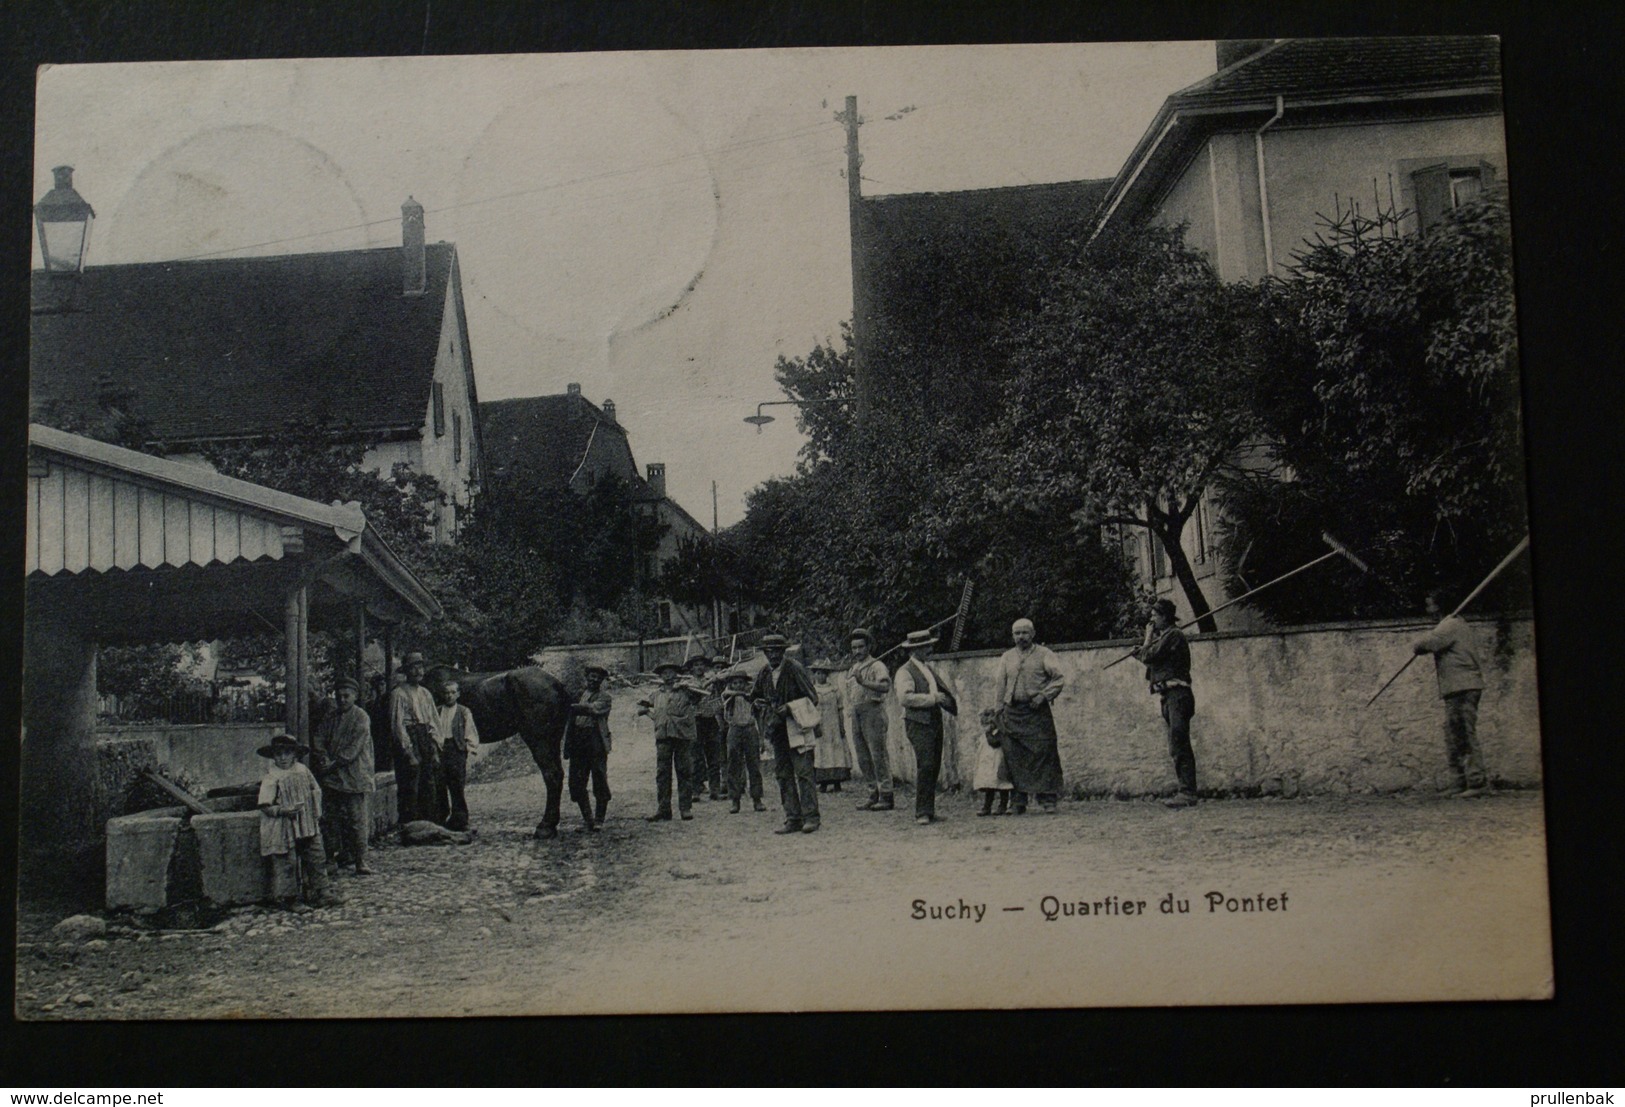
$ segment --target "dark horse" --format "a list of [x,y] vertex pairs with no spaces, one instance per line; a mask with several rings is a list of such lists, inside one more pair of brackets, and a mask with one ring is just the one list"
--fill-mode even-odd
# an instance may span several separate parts
[[561,681],[537,665],[498,672],[469,674],[448,666],[437,666],[426,673],[424,684],[436,693],[450,679],[459,685],[460,702],[471,710],[482,741],[496,742],[518,734],[526,744],[543,777],[547,792],[545,813],[535,832],[537,838],[557,837],[564,777],[560,746],[571,714],[572,695]]

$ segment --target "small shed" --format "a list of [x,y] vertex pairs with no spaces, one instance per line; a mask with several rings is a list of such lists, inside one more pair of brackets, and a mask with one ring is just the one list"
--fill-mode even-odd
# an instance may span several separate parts
[[96,719],[96,649],[101,644],[186,641],[276,630],[286,639],[288,732],[309,739],[308,633],[313,626],[350,638],[357,667],[369,637],[409,620],[438,614],[437,600],[352,505],[326,505],[219,474],[201,465],[162,459],[37,424],[31,425],[26,513],[21,840],[28,854],[93,851],[105,813],[96,782],[93,736]]

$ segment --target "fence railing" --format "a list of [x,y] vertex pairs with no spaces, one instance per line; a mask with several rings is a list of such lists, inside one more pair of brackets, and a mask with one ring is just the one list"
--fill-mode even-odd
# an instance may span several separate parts
[[104,723],[166,723],[184,725],[215,723],[275,722],[285,719],[285,702],[280,689],[245,689],[226,686],[210,690],[149,695],[135,694],[98,696],[98,719]]

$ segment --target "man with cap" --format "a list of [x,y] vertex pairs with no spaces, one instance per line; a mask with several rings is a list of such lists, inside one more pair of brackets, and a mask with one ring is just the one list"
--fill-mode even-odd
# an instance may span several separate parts
[[1054,814],[1063,783],[1056,728],[1050,706],[1065,687],[1065,676],[1057,656],[1049,648],[1035,643],[1036,628],[1030,619],[1020,617],[1012,625],[1013,648],[1005,652],[1000,659],[1000,681],[997,702],[1000,713],[999,726],[1006,768],[1014,789],[1014,810],[1017,815],[1025,814],[1029,795],[1035,795],[1045,812]]
[[889,754],[889,722],[884,703],[891,689],[891,679],[884,662],[873,656],[874,636],[868,629],[860,627],[853,630],[849,638],[852,661],[845,674],[847,696],[852,722],[852,736],[860,766],[870,777],[870,793],[867,801],[858,804],[859,810],[893,810],[895,805]]
[[716,662],[702,655],[696,655],[688,660],[686,666],[690,679],[704,687],[705,691],[696,709],[695,778],[696,792],[708,789],[711,802],[723,799],[723,775],[726,761],[720,717],[722,704],[720,686],[715,676]]
[[[607,758],[612,744],[608,720],[612,705],[610,694],[603,688],[609,672],[601,666],[589,664],[585,669],[586,686],[572,709],[572,716],[564,739],[563,756],[569,761],[568,784],[570,798],[579,805],[584,821],[584,829],[589,832],[597,831],[604,821],[611,794],[607,781]],[[588,783],[590,777],[596,808],[590,807],[588,801]]]
[[692,820],[693,748],[696,740],[695,713],[700,691],[697,686],[682,681],[683,666],[667,660],[654,667],[664,682],[651,701],[640,701],[639,715],[649,715],[653,723],[657,754],[657,812],[646,817],[646,821],[672,821],[672,777],[674,768],[677,784],[678,812],[682,820]]
[[404,682],[391,691],[389,703],[401,824],[419,820],[434,821],[440,790],[440,748],[443,739],[439,731],[439,711],[433,695],[422,682],[426,671],[426,663],[422,652],[408,652],[402,663]]
[[344,676],[334,682],[334,696],[338,707],[319,725],[313,740],[315,748],[311,759],[323,791],[323,808],[325,816],[324,840],[337,846],[337,861],[352,864],[358,877],[373,873],[366,863],[370,831],[369,796],[374,790],[374,753],[369,715],[357,704],[359,682]]
[[786,821],[775,833],[816,832],[821,826],[814,772],[814,753],[810,727],[801,742],[792,747],[790,733],[792,703],[805,698],[816,708],[818,699],[811,676],[799,661],[787,656],[788,640],[782,634],[772,633],[764,636],[761,649],[768,663],[757,674],[752,695],[774,756],[774,773],[779,785]]
[[915,820],[920,826],[936,822],[935,801],[944,743],[944,712],[957,715],[957,702],[946,680],[927,663],[937,638],[930,630],[911,631],[901,646],[909,655],[909,660],[897,671],[894,686],[903,709],[906,735],[915,752],[917,765]]
[[1175,796],[1164,801],[1165,807],[1180,808],[1194,806],[1197,801],[1196,767],[1190,737],[1190,724],[1195,705],[1191,681],[1191,665],[1188,641],[1175,624],[1176,609],[1171,600],[1159,599],[1153,605],[1151,619],[1146,628],[1144,642],[1133,654],[1144,663],[1151,693],[1161,696],[1161,711],[1167,730],[1169,748],[1180,790]]

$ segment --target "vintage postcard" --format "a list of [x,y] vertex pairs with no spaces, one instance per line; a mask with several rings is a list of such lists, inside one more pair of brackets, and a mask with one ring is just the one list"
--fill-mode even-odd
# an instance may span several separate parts
[[1550,998],[1553,985],[1538,714],[1499,42],[1443,37],[191,62],[47,66],[37,80],[17,1016],[32,1020],[506,1015],[1317,1003]]

